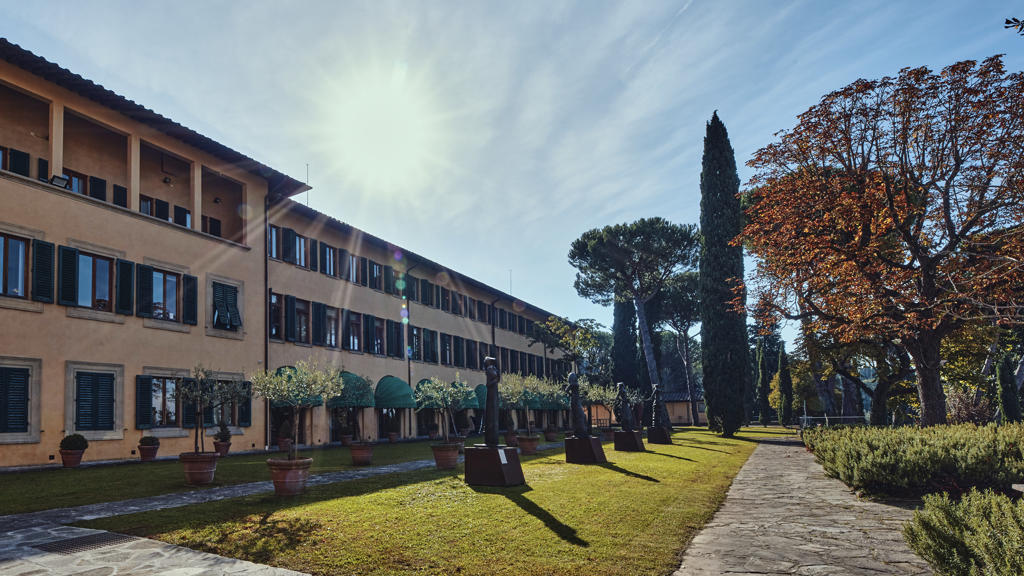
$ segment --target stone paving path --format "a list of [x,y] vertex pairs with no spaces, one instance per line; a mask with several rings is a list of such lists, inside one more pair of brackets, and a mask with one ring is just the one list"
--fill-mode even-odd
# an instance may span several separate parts
[[932,573],[924,561],[912,553],[905,543],[901,531],[902,524],[912,515],[911,510],[857,498],[843,483],[825,476],[822,468],[797,440],[784,440],[760,444],[735,478],[724,503],[713,519],[695,538],[687,550],[680,568],[673,576],[761,576],[784,575],[819,576],[869,576],[891,575],[928,576]]
[[[104,576],[117,574],[183,576],[208,576],[231,575],[256,576],[293,576],[301,573],[214,555],[143,538],[125,538],[123,542],[68,554],[40,550],[39,545],[108,532],[63,525],[81,521],[175,507],[272,492],[272,482],[265,481],[113,502],[101,503],[22,514],[0,516],[0,576]],[[386,465],[333,472],[310,476],[307,486],[315,486],[434,467],[433,458]],[[562,447],[561,441],[540,446],[540,451]]]

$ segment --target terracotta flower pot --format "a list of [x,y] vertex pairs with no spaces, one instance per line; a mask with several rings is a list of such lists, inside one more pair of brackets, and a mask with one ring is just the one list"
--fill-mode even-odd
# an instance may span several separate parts
[[277,496],[293,496],[303,493],[309,475],[309,469],[312,463],[313,458],[300,458],[293,460],[271,458],[267,460],[275,490]]
[[553,442],[558,440],[558,432],[553,430],[545,430],[544,433],[545,440],[549,442]]
[[80,464],[85,450],[59,450],[64,468],[77,468]]
[[141,462],[149,462],[155,460],[159,447],[159,445],[139,445],[137,446],[139,453]]
[[185,475],[186,483],[192,485],[203,485],[212,483],[214,478],[217,462],[219,455],[217,452],[188,452],[179,454],[179,460],[183,466]]
[[524,435],[518,437],[518,447],[523,455],[529,455],[536,454],[540,439],[539,435]]
[[292,439],[288,438],[279,438],[277,443],[279,451],[285,452],[289,452],[291,448],[292,444]]
[[459,448],[459,443],[455,442],[448,443],[432,444],[431,448],[433,452],[435,463],[437,469],[451,469],[455,468],[458,460]]
[[352,442],[349,447],[353,466],[354,465],[370,465],[372,461],[373,450],[374,444],[362,442]]
[[231,445],[230,441],[223,442],[221,441],[214,441],[214,446],[216,451],[220,457],[226,457],[228,454]]
[[346,434],[341,436],[341,444],[346,447],[351,445],[353,440],[353,435],[349,434]]
[[395,432],[390,432],[387,434],[389,443],[396,443],[399,437],[399,434]]
[[518,446],[518,438],[516,432],[506,432],[504,436],[507,445],[514,447]]

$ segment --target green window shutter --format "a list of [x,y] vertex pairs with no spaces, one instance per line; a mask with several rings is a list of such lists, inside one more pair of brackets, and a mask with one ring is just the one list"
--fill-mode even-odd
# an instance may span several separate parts
[[148,429],[152,428],[153,422],[152,388],[153,384],[153,377],[146,375],[136,375],[135,411],[136,429]]
[[242,384],[248,393],[247,393],[245,397],[239,400],[238,407],[238,427],[250,427],[252,424],[252,397],[251,395],[252,383],[247,381]]
[[296,300],[294,296],[286,295],[285,298],[285,340],[291,342],[296,342],[296,328],[297,324],[296,311]]
[[350,322],[351,319],[349,310],[343,309],[341,312],[341,320],[342,324],[341,329],[341,349],[349,349],[349,342],[351,337]]
[[54,244],[37,239],[33,239],[32,244],[32,280],[31,284],[33,300],[46,303],[52,303],[54,294]]
[[86,372],[78,372],[76,375],[76,389],[75,396],[76,408],[75,429],[80,430],[97,430],[96,403],[97,403],[96,378],[97,374]]
[[153,277],[153,268],[142,264],[136,264],[136,316],[144,318],[152,318]]
[[214,421],[214,409],[212,404],[207,404],[204,408],[202,412],[202,424],[204,428],[212,426]]
[[0,367],[0,433],[24,433],[28,431],[29,381],[30,377],[29,370],[25,368],[8,368]]
[[328,251],[330,247],[324,242],[320,242],[319,245],[319,259],[318,257],[320,271],[326,275],[328,272]]
[[58,303],[65,306],[77,306],[77,297],[78,277],[77,270],[78,250],[67,246],[60,246],[58,250],[58,261],[60,281],[59,286]]
[[[195,428],[196,424],[196,406],[195,402],[182,399],[180,406],[182,428]],[[181,385],[185,388],[195,386],[196,381],[192,378],[184,378]]]
[[49,169],[48,160],[43,158],[37,158],[37,179],[44,182],[49,182]]
[[315,346],[323,346],[325,339],[326,315],[326,308],[325,304],[318,302],[313,302],[311,311],[312,315],[312,344]]
[[134,311],[134,302],[133,298],[135,289],[134,281],[135,263],[125,260],[119,259],[116,261],[115,292],[115,312],[124,315],[132,315]]
[[384,266],[383,269],[384,284],[383,288],[386,293],[391,294],[395,294],[395,277],[393,268],[390,266]]
[[367,314],[363,314],[363,323],[364,351],[368,353],[375,353],[374,341],[374,337],[375,318],[372,316]]
[[227,307],[230,319],[230,326],[234,329],[242,326],[242,320],[238,303],[238,288],[235,286],[221,284],[224,295],[225,303]]
[[362,272],[361,284],[364,286],[368,286],[369,260],[365,257],[360,257],[361,274]]
[[395,334],[397,343],[396,357],[400,359],[405,359],[406,355],[405,342],[404,336],[402,328],[403,324],[399,322],[396,322],[395,330]]
[[190,211],[184,207],[175,205],[173,211],[173,222],[177,225],[185,227],[189,226],[188,225],[188,218]]
[[89,177],[89,196],[98,200],[105,201],[107,197],[106,190],[106,181],[96,177]]
[[348,279],[349,275],[350,257],[349,252],[340,248],[338,251],[338,265],[337,269],[339,278]]
[[307,260],[311,271],[318,271],[318,242],[314,239],[310,239],[310,245]]
[[125,208],[128,208],[128,201],[127,190],[124,186],[116,185],[112,185],[112,200],[115,205]]
[[19,150],[13,149],[9,149],[9,164],[8,168],[12,172],[26,177],[30,177],[30,154]]
[[191,325],[197,325],[198,321],[198,281],[197,277],[189,275],[183,275],[183,282],[182,295],[183,307],[182,320],[184,324]]
[[97,430],[114,430],[114,412],[115,408],[114,385],[114,375],[109,373],[98,373],[95,378],[96,386],[96,422]]
[[165,221],[169,221],[169,202],[159,199],[154,199],[154,215],[159,219]]
[[296,259],[295,249],[296,237],[295,231],[289,228],[282,228],[282,244],[281,249],[282,259],[283,261],[295,264]]

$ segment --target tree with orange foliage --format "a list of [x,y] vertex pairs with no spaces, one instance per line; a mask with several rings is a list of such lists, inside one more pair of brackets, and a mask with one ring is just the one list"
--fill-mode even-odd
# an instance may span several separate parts
[[748,163],[754,170],[749,221],[740,239],[759,260],[754,289],[775,309],[792,318],[804,318],[839,341],[851,343],[880,338],[903,345],[914,362],[924,426],[946,421],[945,397],[940,377],[940,345],[944,338],[966,322],[982,319],[1003,324],[1020,322],[1024,303],[1024,73],[1006,73],[1000,56],[953,64],[937,74],[923,67],[902,69],[897,77],[858,81],[828,95],[801,116],[795,129],[778,133],[776,141],[758,151]]

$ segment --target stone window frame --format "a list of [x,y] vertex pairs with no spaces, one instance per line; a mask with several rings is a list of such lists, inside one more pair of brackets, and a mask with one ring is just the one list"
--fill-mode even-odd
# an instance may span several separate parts
[[41,432],[41,395],[42,359],[7,356],[0,356],[0,366],[16,368],[27,368],[29,372],[29,387],[28,428],[27,432],[0,433],[0,444],[20,444],[39,443]]
[[[212,374],[213,379],[216,380],[244,382],[246,379],[244,373],[236,372],[214,371]],[[238,412],[236,404],[236,410],[234,416],[235,424],[228,426],[229,432],[234,436],[239,436],[244,434],[244,429],[237,425]],[[219,425],[213,424],[204,426],[204,435],[211,439],[215,433],[219,430]]]
[[152,318],[143,318],[143,325],[146,328],[159,329],[189,334],[192,326],[184,323],[183,319],[184,311],[184,277],[191,274],[189,267],[144,256],[142,264],[153,268],[157,271],[174,273],[179,275],[178,297],[179,303],[179,320],[174,321]]
[[[76,433],[80,434],[90,441],[115,440],[123,440],[125,431],[124,424],[125,403],[124,382],[124,365],[116,364],[74,361],[68,360],[66,364],[65,377],[65,430],[64,435]],[[96,430],[78,431],[75,427],[76,399],[76,376],[77,372],[101,372],[114,373],[114,424],[113,429],[108,431]]]
[[[111,274],[116,276],[112,283],[115,287],[110,312],[75,306],[66,306],[66,316],[70,318],[79,318],[118,324],[126,324],[126,315],[116,314],[116,304],[112,304],[116,298],[116,279],[117,259],[126,259],[126,251],[115,249],[85,241],[68,238],[65,245],[85,252],[111,259]],[[55,277],[59,280],[59,275]]]
[[[140,374],[157,378],[167,378],[182,379],[191,377],[191,371],[188,369],[182,369],[159,367],[144,366]],[[180,426],[174,427],[158,427],[154,426],[144,432],[144,435],[153,436],[159,438],[184,438],[191,436],[191,429],[184,428]]]
[[[205,332],[207,336],[238,340],[244,340],[246,334],[245,301],[245,285],[244,281],[207,272],[205,278],[205,296],[203,300],[205,312]],[[213,282],[215,282],[235,287],[237,291],[237,300],[239,307],[239,313],[242,323],[238,330],[234,331],[215,328],[213,324]]]
[[[45,235],[43,231],[14,224],[0,221],[0,232],[17,236],[30,240],[27,251],[26,266],[26,287],[30,293],[32,282],[32,260],[34,256],[31,252],[31,240],[41,240],[45,240]],[[43,302],[31,300],[31,293],[26,298],[10,297],[0,295],[0,308],[43,313]],[[53,275],[56,279],[56,270]]]

